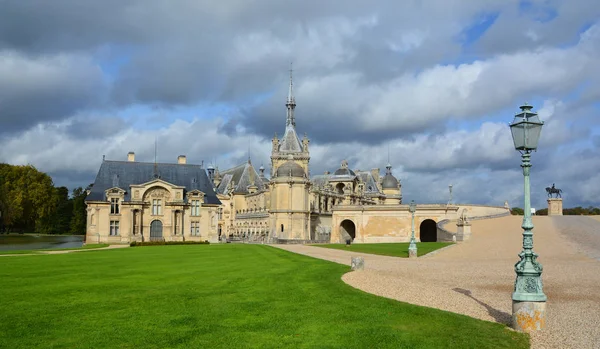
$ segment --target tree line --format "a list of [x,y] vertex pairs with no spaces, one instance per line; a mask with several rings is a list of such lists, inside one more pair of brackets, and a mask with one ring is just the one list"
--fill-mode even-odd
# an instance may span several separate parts
[[[563,215],[600,215],[600,208],[590,206],[586,208],[579,206],[572,208],[563,208]],[[510,209],[512,215],[524,215],[524,210],[519,207],[514,207]],[[548,215],[548,208],[536,210],[536,215]]]
[[67,186],[55,187],[50,176],[38,170],[33,165],[12,165],[0,163],[0,233],[5,232],[56,234],[85,234],[86,228],[86,214],[85,199],[87,195],[86,189],[79,187],[74,189],[70,196]]

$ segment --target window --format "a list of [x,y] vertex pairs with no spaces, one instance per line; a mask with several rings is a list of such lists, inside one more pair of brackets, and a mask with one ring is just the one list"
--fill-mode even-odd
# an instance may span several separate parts
[[191,236],[200,236],[200,226],[199,222],[191,222],[191,226],[190,233]]
[[222,216],[223,210],[224,209],[220,208],[218,210],[218,220],[222,220]]
[[118,236],[119,234],[119,221],[110,221],[110,235],[113,236]]
[[191,216],[200,216],[200,201],[198,200],[192,200],[192,205]]
[[153,199],[152,208],[152,215],[161,215],[161,200],[159,199]]
[[113,214],[119,214],[119,199],[117,198],[111,198],[111,209],[110,213]]
[[284,226],[285,225],[281,224],[281,232],[284,232]]

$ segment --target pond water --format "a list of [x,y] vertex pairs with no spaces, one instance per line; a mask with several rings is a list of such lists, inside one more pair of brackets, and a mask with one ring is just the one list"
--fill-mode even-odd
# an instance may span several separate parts
[[11,235],[0,234],[0,251],[5,250],[26,250],[43,249],[66,248],[73,248],[82,247],[84,239],[83,235],[77,236],[45,236],[31,235],[9,234]]

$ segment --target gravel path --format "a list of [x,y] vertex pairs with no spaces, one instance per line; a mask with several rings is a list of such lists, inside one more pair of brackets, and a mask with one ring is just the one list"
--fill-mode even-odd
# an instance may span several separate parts
[[600,261],[600,224],[598,220],[589,217],[573,216],[555,216],[551,218],[554,224],[558,229],[564,238],[568,239],[575,243],[578,251]]
[[[290,251],[349,265],[351,256],[363,256],[365,260],[365,271],[345,273],[342,279],[350,285],[370,293],[411,303],[459,313],[485,320],[509,324],[512,310],[511,294],[515,278],[514,265],[517,261],[522,242],[521,217],[511,216],[473,222],[471,240],[440,251],[434,255],[419,258],[415,260],[365,254],[301,245],[277,245],[277,247]],[[543,265],[544,291],[548,297],[546,329],[532,335],[532,348],[600,348],[600,262],[581,253],[580,241],[592,247],[600,242],[600,223],[582,216],[578,219],[562,220],[568,217],[548,217],[536,216],[534,220],[534,251],[540,255],[539,260]],[[564,239],[567,234],[580,234],[581,238]],[[592,253],[596,248],[588,247],[587,254]]]

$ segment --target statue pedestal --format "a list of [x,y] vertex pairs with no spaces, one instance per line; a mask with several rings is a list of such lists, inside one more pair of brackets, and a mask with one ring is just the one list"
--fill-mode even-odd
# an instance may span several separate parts
[[471,236],[471,224],[467,222],[468,223],[459,223],[461,222],[457,223],[457,228],[456,241],[464,241],[468,240]]
[[554,215],[563,215],[563,205],[562,198],[550,198],[547,200],[548,204],[548,214],[549,216]]

